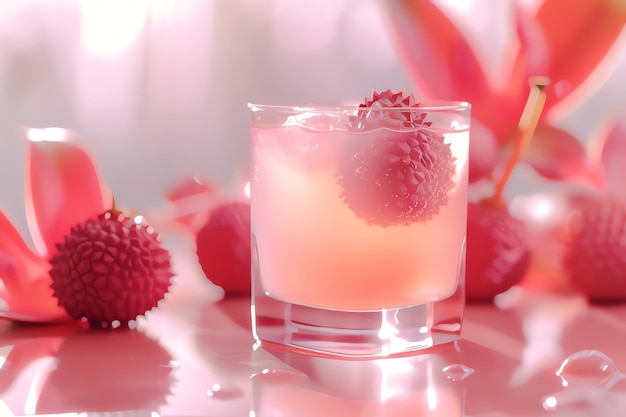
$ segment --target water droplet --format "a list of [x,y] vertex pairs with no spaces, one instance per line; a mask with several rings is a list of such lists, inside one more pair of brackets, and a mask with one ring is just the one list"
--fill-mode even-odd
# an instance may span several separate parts
[[559,402],[558,395],[549,395],[543,399],[543,408],[546,410],[554,410],[556,409]]
[[161,365],[160,366],[165,368],[178,369],[180,368],[181,364],[179,361],[174,360],[170,360],[167,364]]
[[223,400],[233,399],[242,396],[242,391],[238,388],[215,383],[207,391],[207,395],[210,397]]
[[598,350],[584,350],[575,353],[566,358],[556,372],[557,376],[561,378],[561,382],[564,390],[560,392],[551,394],[543,398],[542,404],[544,409],[549,410],[575,403],[601,401],[602,396],[617,382],[626,377],[617,368],[611,358]]
[[545,410],[555,410],[560,407],[564,407],[568,405],[580,403],[592,403],[599,400],[605,391],[598,389],[586,390],[579,388],[567,389],[560,392],[551,394],[543,398],[542,405]]
[[306,378],[306,375],[300,372],[295,370],[285,369],[275,369],[265,368],[259,372],[254,373],[249,377],[252,379],[261,379],[265,382],[278,384],[282,384],[295,383],[301,381]]
[[458,381],[466,379],[470,375],[474,372],[474,369],[462,364],[453,364],[443,368],[443,371],[447,378],[454,381]]
[[617,368],[613,361],[605,354],[596,350],[585,350],[574,353],[564,360],[555,374],[561,378],[563,387],[574,386],[595,386],[593,387],[608,389],[613,386],[616,382],[625,377]]

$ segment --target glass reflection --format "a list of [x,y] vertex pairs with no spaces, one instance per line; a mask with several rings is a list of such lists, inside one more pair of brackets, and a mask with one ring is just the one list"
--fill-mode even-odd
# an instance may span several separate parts
[[444,369],[459,365],[461,361],[461,353],[453,343],[442,347],[435,352],[415,356],[362,361],[358,360],[349,361],[304,355],[288,352],[277,352],[273,353],[279,360],[306,375],[305,379],[272,381],[252,379],[253,407],[251,415],[262,417],[281,415],[316,416],[345,416],[349,415],[370,416],[404,415],[409,409],[413,415],[433,417],[437,416],[460,417],[464,415],[464,385],[450,378]]

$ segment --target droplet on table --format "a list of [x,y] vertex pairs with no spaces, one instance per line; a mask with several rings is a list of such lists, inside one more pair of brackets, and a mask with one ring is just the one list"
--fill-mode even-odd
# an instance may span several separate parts
[[207,391],[207,395],[213,398],[225,400],[236,398],[242,396],[242,391],[238,388],[220,384],[215,382]]
[[465,379],[474,372],[474,369],[462,364],[452,364],[441,369],[448,379],[455,381],[463,380]]

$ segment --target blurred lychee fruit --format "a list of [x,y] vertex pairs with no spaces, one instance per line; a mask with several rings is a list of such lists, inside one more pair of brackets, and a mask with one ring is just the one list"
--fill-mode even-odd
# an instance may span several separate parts
[[524,223],[510,215],[506,207],[493,206],[485,203],[468,203],[466,290],[466,299],[473,301],[489,301],[495,296],[507,290],[521,281],[529,266],[531,254],[528,242],[526,227]]
[[198,260],[205,275],[213,283],[223,288],[225,295],[249,294],[251,290],[251,256],[250,233],[250,204],[246,201],[237,201],[221,204],[213,209],[206,224],[199,230],[196,236],[196,244]]
[[57,246],[57,252],[51,259],[51,267],[52,288],[60,306],[64,307],[71,317],[88,321],[91,326],[105,328],[126,327],[130,321],[154,308],[170,289],[172,275],[169,252],[161,246],[158,236],[140,216],[131,218],[116,210],[111,210],[74,227]]
[[626,207],[610,197],[600,197],[578,202],[569,226],[569,236],[567,240],[563,261],[563,267],[567,274],[572,287],[581,291],[592,302],[613,302],[626,300]]
[[477,120],[472,120],[470,131],[471,143],[469,158],[469,177],[468,179],[470,184],[485,178],[493,172],[495,167],[498,162],[500,150],[495,135],[490,130]]

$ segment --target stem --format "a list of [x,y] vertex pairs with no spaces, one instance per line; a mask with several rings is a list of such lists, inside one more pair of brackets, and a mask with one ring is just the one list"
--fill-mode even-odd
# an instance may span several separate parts
[[530,77],[529,82],[531,87],[527,101],[519,122],[515,137],[513,152],[505,168],[503,175],[496,184],[494,195],[489,200],[495,203],[501,203],[503,200],[502,193],[512,173],[514,168],[529,145],[533,136],[545,103],[546,95],[544,89],[550,84],[550,80],[546,77]]

